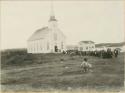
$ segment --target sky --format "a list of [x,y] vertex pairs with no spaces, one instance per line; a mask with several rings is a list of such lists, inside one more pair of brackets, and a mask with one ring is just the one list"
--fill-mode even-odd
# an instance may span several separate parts
[[[63,0],[61,1],[54,1],[53,3],[55,16],[58,21],[58,25],[67,38],[66,39],[67,45],[73,44],[77,44],[79,41],[90,40],[94,41],[96,43],[112,43],[123,42],[125,38],[124,32],[125,30],[125,20],[124,16],[125,12],[124,7],[125,7],[123,1],[97,1],[99,0],[91,1],[85,1],[87,0],[79,1],[74,1],[76,0],[68,1]],[[51,2],[49,1],[44,1],[36,0],[38,1],[33,0],[27,1],[19,0],[21,1],[1,1],[1,17],[0,15],[1,23],[1,49],[22,48],[26,48],[27,46],[27,41],[30,36],[38,29],[48,25],[48,21],[50,16],[50,12]]]

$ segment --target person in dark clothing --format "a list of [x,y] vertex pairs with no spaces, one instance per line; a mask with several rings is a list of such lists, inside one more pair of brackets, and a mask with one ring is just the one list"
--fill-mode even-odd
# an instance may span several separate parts
[[106,54],[107,58],[112,58],[113,53],[112,52],[110,48],[109,49],[108,47],[107,52]]
[[115,48],[114,53],[115,57],[119,56],[118,55],[118,50],[116,49]]

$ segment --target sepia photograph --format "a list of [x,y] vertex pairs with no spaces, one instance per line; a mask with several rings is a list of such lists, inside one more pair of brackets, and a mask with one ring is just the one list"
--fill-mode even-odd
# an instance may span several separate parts
[[125,93],[125,86],[124,88],[125,80],[124,68],[125,62],[125,4],[124,0],[1,0],[0,3],[0,60],[1,64],[0,77],[0,92],[3,93],[38,93],[101,93]]

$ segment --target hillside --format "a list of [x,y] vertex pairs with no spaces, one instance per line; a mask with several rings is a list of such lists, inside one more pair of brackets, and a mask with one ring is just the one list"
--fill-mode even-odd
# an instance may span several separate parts
[[121,90],[122,87],[123,89],[124,73],[124,63],[123,54],[119,54],[118,58],[107,59],[103,59],[96,57],[89,56],[89,63],[93,64],[92,72],[85,73],[81,72],[81,70],[80,65],[83,60],[84,57],[76,56],[71,57],[70,55],[56,54],[28,54],[24,51],[23,50],[21,51],[7,52],[2,52],[2,63],[1,61],[2,66],[2,70],[1,75],[2,73],[2,78],[1,82],[3,91],[41,91],[64,90],[68,90],[70,91],[78,89],[81,90],[91,89],[95,89],[99,91],[107,91],[105,90],[112,91],[117,91]]

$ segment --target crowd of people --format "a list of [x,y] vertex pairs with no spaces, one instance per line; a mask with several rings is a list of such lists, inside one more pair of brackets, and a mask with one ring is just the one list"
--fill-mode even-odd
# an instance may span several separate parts
[[115,51],[111,51],[111,49],[106,49],[108,50],[103,50],[97,51],[99,50],[91,51],[84,51],[72,50],[68,50],[63,52],[64,54],[68,54],[72,56],[78,55],[81,56],[92,56],[104,58],[108,58],[117,57],[119,53],[120,52],[116,49],[113,50]]

